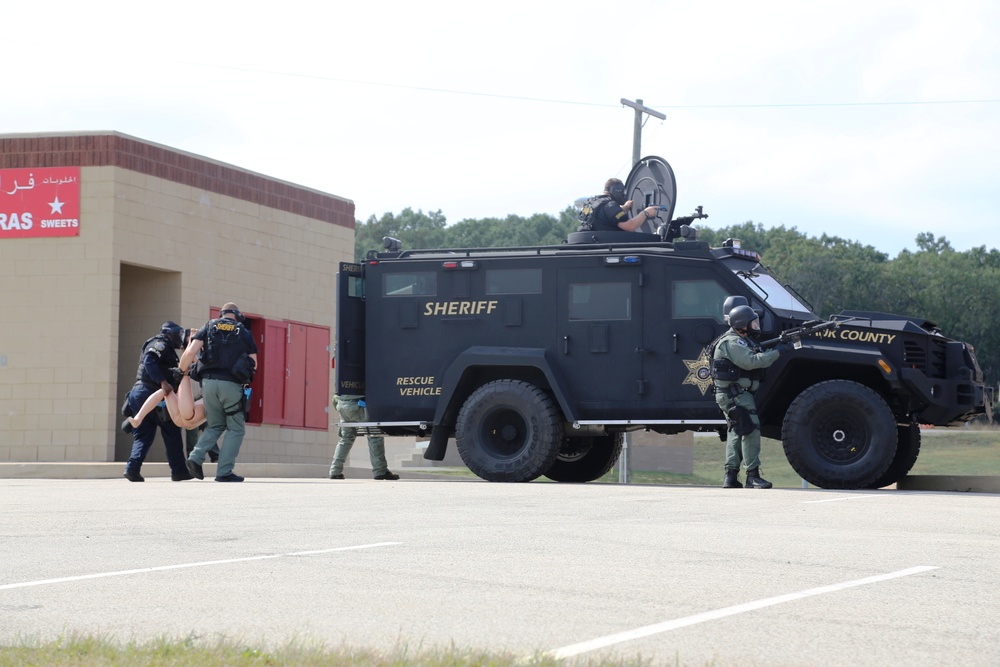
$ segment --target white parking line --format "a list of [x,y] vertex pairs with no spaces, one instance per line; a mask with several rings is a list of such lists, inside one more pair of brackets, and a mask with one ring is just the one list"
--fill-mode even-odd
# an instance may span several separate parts
[[546,654],[559,659],[567,658],[628,641],[646,637],[697,624],[801,599],[921,573],[938,568],[935,566],[918,566],[899,571],[831,585],[773,597],[715,610],[622,632],[567,646],[550,651]]
[[93,579],[188,568],[264,560],[296,556],[302,556],[396,545],[402,544],[398,542],[377,543],[317,550],[219,560],[143,568],[92,574],[0,585],[0,590],[5,590],[60,583],[72,582]]
[[886,494],[865,494],[863,495],[853,495],[842,497],[819,500],[803,501],[803,504],[821,503],[843,501],[876,497],[890,497]]

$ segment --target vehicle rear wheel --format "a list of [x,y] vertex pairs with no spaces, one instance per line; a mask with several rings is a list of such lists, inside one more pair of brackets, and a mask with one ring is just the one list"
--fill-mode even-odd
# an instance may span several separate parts
[[921,434],[917,423],[897,425],[898,440],[896,454],[887,471],[877,480],[868,487],[873,489],[885,487],[894,484],[907,475],[914,465],[919,455],[921,443]]
[[550,397],[532,384],[513,380],[497,380],[481,386],[467,398],[458,415],[456,426],[456,446],[464,463],[474,473],[487,481],[518,482],[532,481],[549,469],[558,455],[563,438],[559,413]]
[[551,467],[544,475],[550,479],[559,482],[575,482],[579,483],[592,481],[604,476],[615,464],[622,452],[623,434],[615,433],[606,435],[566,439],[563,449]]
[[787,458],[793,469],[810,484],[827,489],[864,489],[882,478],[893,461],[897,450],[896,421],[886,402],[873,390],[856,382],[844,380],[829,380],[809,387],[792,402],[786,414],[782,429],[782,443]]

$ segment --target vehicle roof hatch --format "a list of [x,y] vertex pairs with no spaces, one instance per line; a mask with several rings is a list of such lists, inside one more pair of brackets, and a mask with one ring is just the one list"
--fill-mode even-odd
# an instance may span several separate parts
[[657,226],[671,222],[676,200],[676,180],[671,167],[664,159],[656,156],[642,157],[633,167],[625,183],[626,198],[633,201],[633,214],[648,206],[660,206],[665,208],[657,218],[645,221],[636,231],[655,234]]

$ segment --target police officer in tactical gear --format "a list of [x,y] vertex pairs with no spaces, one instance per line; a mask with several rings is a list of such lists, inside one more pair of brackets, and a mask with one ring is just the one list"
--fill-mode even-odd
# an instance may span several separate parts
[[218,442],[220,437],[225,433],[220,450],[215,482],[242,482],[245,478],[234,473],[233,469],[245,434],[244,387],[251,382],[256,369],[258,348],[242,314],[236,304],[229,302],[222,307],[219,318],[210,320],[191,337],[191,341],[182,358],[181,369],[190,372],[191,363],[198,354],[202,389],[202,397],[207,419],[206,428],[187,459],[187,469],[195,478],[204,479],[202,465],[207,454]]
[[[173,321],[165,321],[158,334],[147,340],[142,346],[135,383],[129,392],[122,410],[126,417],[137,414],[145,401],[155,390],[162,389],[166,395],[176,390],[180,376],[175,375],[179,360],[176,352],[183,344],[183,329]],[[149,413],[134,430],[127,419],[122,423],[122,431],[133,434],[133,447],[123,476],[131,482],[144,482],[139,470],[155,439],[157,426],[161,431],[173,482],[193,479],[185,465],[180,429],[171,420],[164,410],[157,409]]]
[[[398,480],[400,476],[388,469],[385,453],[384,436],[368,433],[366,436],[369,449],[369,454],[374,480]],[[339,440],[329,472],[329,478],[336,480],[345,478],[343,470],[349,454],[358,435],[358,429],[354,427],[342,426],[339,429]],[[363,395],[335,395],[333,403],[343,423],[364,422],[368,421],[366,405]]]
[[658,214],[658,206],[648,206],[632,218],[630,214],[633,202],[625,199],[625,186],[620,179],[612,178],[605,182],[603,194],[589,199],[585,202],[580,213],[581,224],[577,231],[635,231],[647,220],[655,218]]
[[724,488],[740,488],[738,476],[741,463],[747,468],[745,488],[771,488],[772,484],[760,476],[760,426],[754,396],[763,376],[763,369],[774,363],[780,354],[777,349],[762,351],[758,344],[760,333],[759,317],[749,305],[737,305],[728,312],[729,330],[716,342],[712,356],[712,372],[718,404],[726,418],[728,431],[725,469]]

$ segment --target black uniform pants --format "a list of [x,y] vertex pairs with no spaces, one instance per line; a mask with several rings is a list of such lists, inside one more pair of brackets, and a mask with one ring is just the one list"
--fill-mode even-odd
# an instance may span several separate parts
[[[172,474],[183,476],[187,473],[180,428],[171,421],[160,423],[159,418],[160,410],[152,410],[133,432],[133,446],[126,468],[127,472],[138,474],[142,465],[152,446],[156,435],[159,426],[165,446],[167,459]],[[133,414],[137,414],[147,398],[155,391],[137,382],[129,393],[127,399]]]

